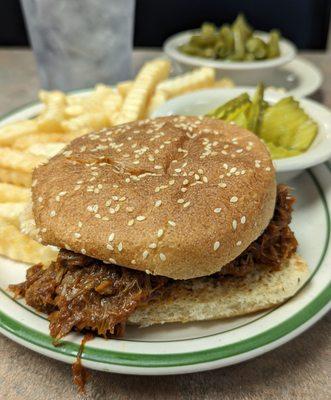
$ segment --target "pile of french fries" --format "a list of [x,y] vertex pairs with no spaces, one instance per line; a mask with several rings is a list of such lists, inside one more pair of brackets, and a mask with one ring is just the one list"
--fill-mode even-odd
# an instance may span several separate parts
[[122,82],[115,87],[98,84],[91,92],[80,94],[68,94],[58,91],[41,91],[38,96],[43,105],[43,109],[35,118],[12,123],[0,127],[0,254],[16,260],[28,263],[42,262],[46,265],[56,257],[56,251],[35,241],[20,231],[20,217],[30,202],[30,191],[33,169],[53,156],[72,140],[89,132],[116,125],[149,117],[153,111],[163,103],[176,96],[199,89],[215,87],[233,87],[233,82],[225,78],[216,82],[214,70],[206,67],[200,68],[176,77],[169,77],[171,66],[166,59],[156,59],[144,64],[134,80]]

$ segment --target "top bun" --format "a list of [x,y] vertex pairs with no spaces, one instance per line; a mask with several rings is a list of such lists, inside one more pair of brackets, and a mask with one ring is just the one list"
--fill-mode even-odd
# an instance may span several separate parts
[[274,211],[276,191],[275,173],[270,156],[265,145],[252,133],[235,125],[210,118],[175,116],[141,121],[120,125],[81,137],[73,141],[60,153],[34,171],[32,189],[34,217],[42,242],[64,248],[108,262],[143,271],[176,279],[187,279],[212,274],[243,252],[246,247],[259,236],[269,223]]

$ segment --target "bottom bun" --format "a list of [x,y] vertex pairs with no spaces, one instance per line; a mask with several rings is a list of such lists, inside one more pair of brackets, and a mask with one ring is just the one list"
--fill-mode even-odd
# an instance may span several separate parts
[[309,277],[309,272],[306,262],[296,254],[283,264],[281,268],[275,271],[263,266],[257,267],[255,271],[242,278],[228,277],[219,280],[209,277],[199,278],[186,281],[176,281],[169,288],[162,297],[150,301],[147,305],[139,307],[129,318],[129,323],[145,327],[156,324],[210,320],[234,317],[260,311],[280,304],[292,296],[302,287]]

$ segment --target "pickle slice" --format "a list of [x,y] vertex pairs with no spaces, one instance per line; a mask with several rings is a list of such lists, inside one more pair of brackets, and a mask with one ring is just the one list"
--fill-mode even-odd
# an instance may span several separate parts
[[302,152],[298,150],[292,149],[287,149],[283,147],[279,146],[276,145],[271,142],[265,142],[271,155],[272,159],[277,159],[291,157],[301,154]]
[[301,151],[305,151],[311,144],[317,134],[318,128],[317,124],[308,116],[300,106],[298,102],[291,97],[287,97],[279,101],[275,104],[267,108],[264,112],[259,132],[260,137],[267,142],[271,142],[277,146],[283,147],[290,150],[293,149]]
[[287,97],[282,99],[275,104],[271,106],[263,99],[264,95],[264,84],[259,84],[251,102],[247,93],[244,93],[206,114],[214,118],[235,122],[238,125],[248,129],[260,137],[265,142],[269,149],[273,159],[291,157],[300,154],[308,149],[318,133],[318,126],[316,122],[306,114],[297,101],[292,97]]

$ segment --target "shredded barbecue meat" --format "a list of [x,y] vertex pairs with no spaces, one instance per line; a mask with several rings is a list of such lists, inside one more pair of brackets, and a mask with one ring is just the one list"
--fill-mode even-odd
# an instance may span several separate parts
[[263,233],[258,239],[251,243],[245,251],[234,260],[227,264],[222,269],[217,275],[228,275],[243,276],[250,272],[254,269],[254,265],[260,264],[269,266],[278,269],[282,261],[289,258],[296,250],[298,244],[293,232],[289,227],[291,220],[292,206],[295,201],[294,197],[290,195],[288,186],[281,184],[277,188],[277,196],[274,214],[272,219]]
[[40,263],[28,269],[26,282],[19,285],[11,285],[10,289],[17,295],[25,297],[27,304],[39,311],[49,313],[50,331],[52,338],[59,339],[63,337],[73,329],[80,331],[88,330],[96,333],[101,336],[121,336],[124,332],[125,322],[138,305],[150,298],[155,291],[163,286],[167,279],[162,277],[151,276],[143,272],[123,268],[113,265],[108,265],[98,260],[65,250],[61,250],[56,261],[45,270]]
[[81,394],[85,395],[86,393],[85,389],[86,383],[90,375],[88,371],[84,368],[81,362],[81,358],[87,341],[91,340],[95,337],[90,333],[86,333],[88,334],[85,334],[81,342],[81,343],[77,356],[76,360],[72,365],[72,372],[73,382],[76,386]]
[[[17,285],[11,285],[10,289],[18,296],[25,297],[27,304],[42,312],[49,314],[50,326],[50,334],[56,339],[60,339],[74,329],[80,331],[91,331],[103,337],[123,335],[126,321],[138,306],[161,293],[167,284],[171,284],[171,280],[164,277],[152,276],[142,272],[114,265],[109,265],[92,258],[65,250],[61,250],[57,260],[45,270],[40,263],[28,269],[25,282]],[[237,258],[222,268],[220,272],[213,275],[216,280],[225,275],[243,276],[252,271],[255,264],[263,264],[278,269],[283,260],[289,258],[295,251],[297,247],[297,242],[289,226],[294,198],[290,196],[287,186],[279,184],[275,210],[273,218],[261,236],[255,241]]]

